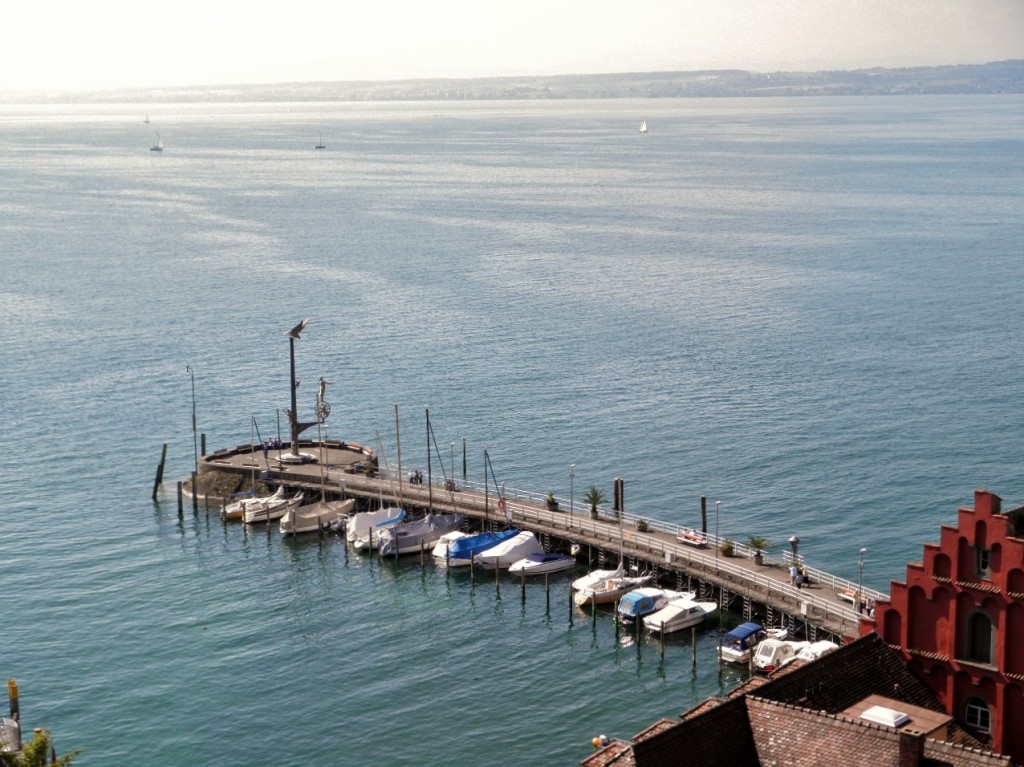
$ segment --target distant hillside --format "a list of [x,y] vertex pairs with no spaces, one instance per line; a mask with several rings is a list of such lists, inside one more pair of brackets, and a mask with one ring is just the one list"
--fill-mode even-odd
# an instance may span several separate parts
[[529,99],[659,98],[854,95],[1013,94],[1024,94],[1024,59],[983,64],[842,71],[756,73],[738,70],[482,78],[476,79],[434,79],[391,81],[347,81],[180,88],[131,89],[73,94],[51,93],[2,101],[125,102],[152,103],[210,101],[220,102],[484,100]]

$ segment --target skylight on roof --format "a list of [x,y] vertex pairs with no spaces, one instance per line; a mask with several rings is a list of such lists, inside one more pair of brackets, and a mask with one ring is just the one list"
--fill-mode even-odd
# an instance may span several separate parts
[[876,705],[867,709],[861,714],[861,718],[882,725],[897,728],[905,724],[910,721],[910,716],[906,713],[882,706]]

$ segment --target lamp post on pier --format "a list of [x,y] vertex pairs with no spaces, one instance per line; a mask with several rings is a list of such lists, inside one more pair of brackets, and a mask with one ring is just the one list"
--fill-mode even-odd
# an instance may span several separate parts
[[721,500],[716,500],[715,503],[716,514],[715,519],[715,558],[718,559],[720,547],[719,528],[719,509],[721,504]]
[[[197,435],[196,405],[195,396],[194,371],[190,365],[187,365],[186,368],[190,375],[191,379],[191,393],[192,415],[192,425],[194,449],[194,469],[197,470],[198,462]],[[195,492],[195,487],[192,491]]]
[[573,513],[574,507],[574,471],[576,464],[574,463],[570,465],[570,517]]
[[863,578],[864,556],[868,550],[862,546],[859,553],[860,554],[859,563],[859,575],[857,597],[857,602],[856,609],[859,614],[862,610],[865,602],[863,594]]

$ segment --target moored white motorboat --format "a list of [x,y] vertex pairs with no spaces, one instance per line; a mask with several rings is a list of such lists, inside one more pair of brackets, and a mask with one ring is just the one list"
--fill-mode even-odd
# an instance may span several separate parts
[[255,505],[246,507],[243,513],[243,521],[248,524],[264,523],[279,519],[290,509],[298,508],[303,499],[303,493],[300,491],[293,496],[282,499],[272,504]]
[[475,555],[474,560],[476,564],[488,570],[499,569],[507,569],[511,564],[532,554],[544,553],[543,547],[533,532],[523,531]]
[[608,579],[625,575],[624,562],[620,561],[619,565],[614,569],[600,569],[592,571],[574,580],[571,585],[572,591],[579,591],[591,588],[598,583]]
[[780,665],[785,666],[798,660],[812,661],[837,649],[839,645],[829,640],[820,640],[808,643],[797,652],[796,655],[783,661]]
[[470,566],[475,556],[519,534],[519,529],[509,528],[501,531],[479,533],[459,538],[450,543],[446,554],[443,549],[440,553],[435,551],[435,555],[450,567]]
[[575,603],[580,606],[590,604],[595,605],[613,603],[628,592],[648,584],[652,579],[652,575],[639,575],[637,576],[620,576],[599,581],[590,587],[578,590],[574,596]]
[[626,592],[618,601],[616,609],[616,617],[622,623],[631,624],[660,609],[673,599],[686,597],[691,599],[695,596],[691,591],[686,593],[665,589],[655,586],[646,586]]
[[381,557],[415,553],[433,549],[441,536],[461,526],[464,520],[463,514],[429,514],[422,519],[388,526],[381,529],[377,547]]
[[796,657],[799,652],[811,644],[807,641],[789,641],[772,637],[768,637],[759,643],[756,647],[753,654],[753,664],[756,670],[768,674],[784,665]]
[[719,656],[722,661],[737,663],[745,663],[749,661],[755,648],[759,643],[768,638],[784,639],[788,636],[788,632],[785,628],[773,629],[765,629],[762,625],[752,622],[745,622],[730,631],[722,638],[719,650]]
[[444,560],[448,556],[449,546],[455,541],[459,539],[468,537],[468,534],[460,530],[454,530],[442,535],[432,550],[433,557],[437,559]]
[[354,508],[355,498],[346,500],[322,501],[287,510],[280,520],[280,531],[284,534],[295,534],[320,531],[328,529]]
[[717,609],[717,604],[713,602],[695,602],[691,596],[671,600],[658,610],[644,617],[643,622],[646,629],[655,633],[667,634],[704,623]]
[[576,567],[576,559],[571,555],[552,552],[529,555],[509,565],[509,574],[514,575],[538,575],[559,572]]
[[405,519],[405,510],[398,506],[380,507],[376,511],[360,512],[350,516],[346,528],[346,540],[359,550],[376,548],[378,542],[381,529],[387,526],[400,523]]

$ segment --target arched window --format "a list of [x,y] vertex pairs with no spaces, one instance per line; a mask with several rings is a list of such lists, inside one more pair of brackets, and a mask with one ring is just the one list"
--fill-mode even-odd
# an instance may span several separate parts
[[976,696],[972,696],[965,701],[964,708],[964,720],[967,726],[979,733],[988,734],[991,732],[991,714],[988,706],[982,698]]
[[967,618],[966,627],[965,645],[966,659],[987,664],[993,662],[994,646],[994,638],[995,634],[990,616],[983,610],[978,609],[971,612]]

